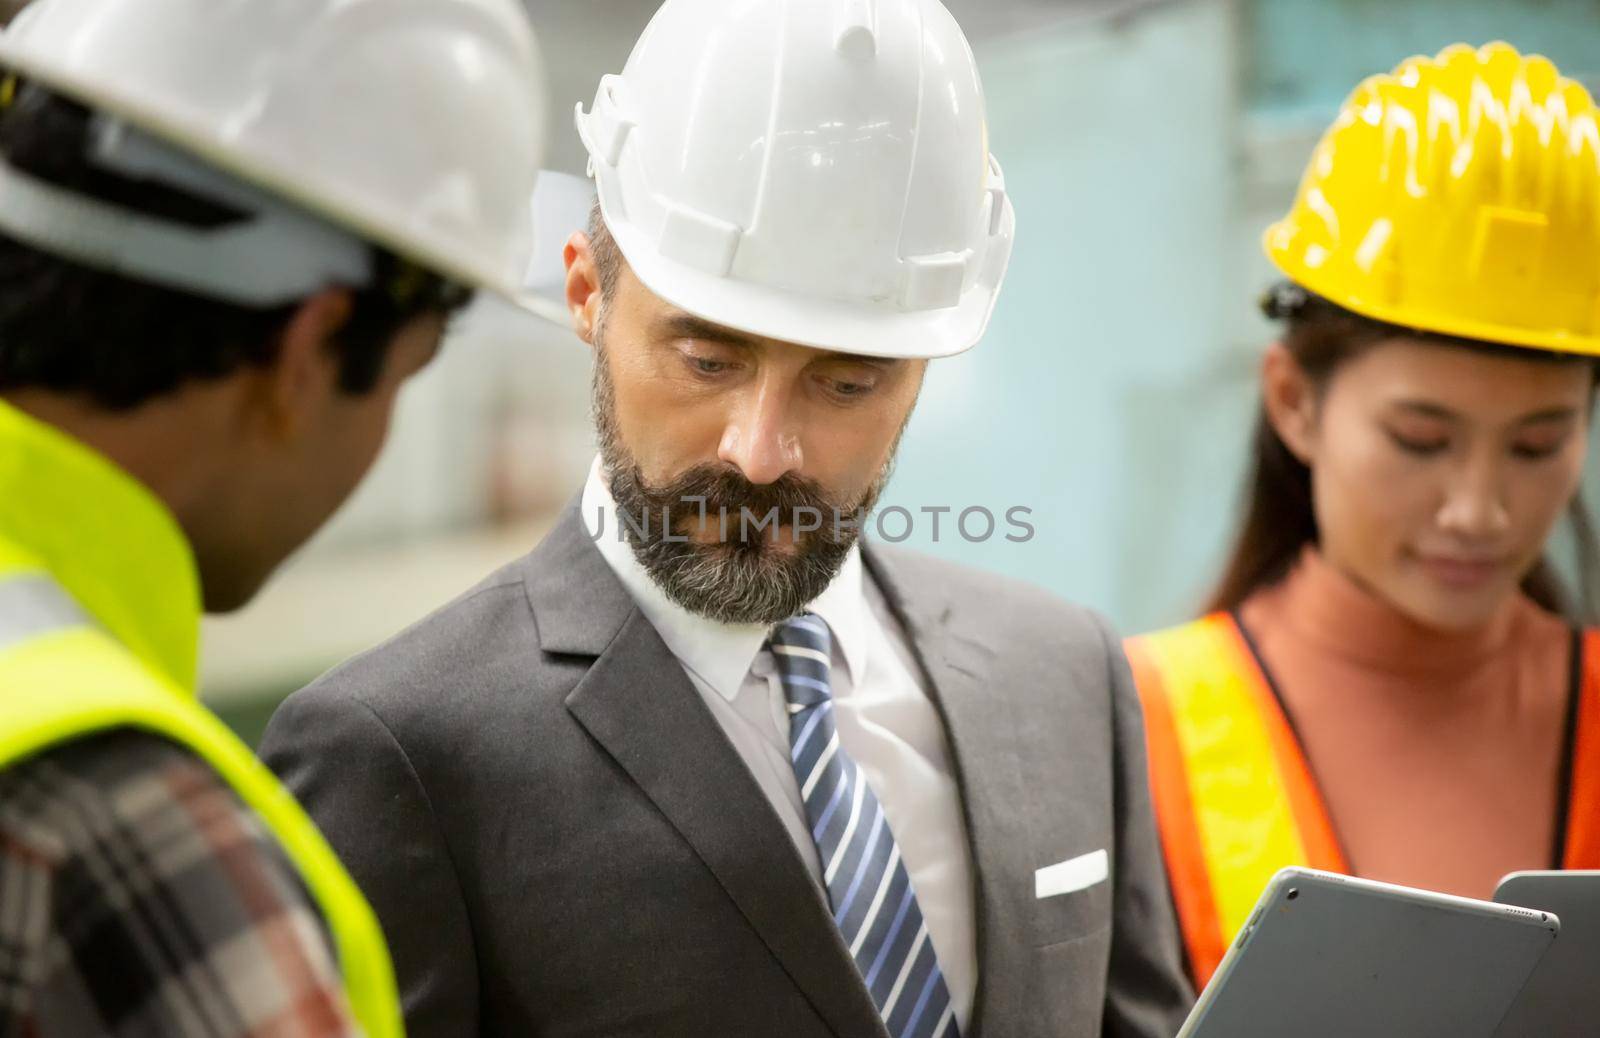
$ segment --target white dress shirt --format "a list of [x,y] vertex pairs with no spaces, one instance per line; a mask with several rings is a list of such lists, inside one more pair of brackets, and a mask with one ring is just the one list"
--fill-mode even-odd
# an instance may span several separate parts
[[[856,547],[828,588],[807,608],[826,622],[832,635],[831,687],[840,746],[862,769],[897,842],[949,991],[959,1028],[968,1027],[977,978],[972,865],[960,799],[942,722],[920,679],[905,636],[865,570]],[[789,755],[789,724],[784,691],[766,642],[770,629],[759,625],[730,625],[695,615],[670,600],[652,580],[623,537],[615,504],[596,458],[581,501],[583,519],[601,553],[680,664],[771,803],[820,888],[825,890],[822,869]]]

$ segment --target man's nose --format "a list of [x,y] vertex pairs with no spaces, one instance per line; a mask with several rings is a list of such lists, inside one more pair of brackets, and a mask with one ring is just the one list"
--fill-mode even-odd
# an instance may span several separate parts
[[718,448],[718,459],[737,467],[747,480],[756,485],[772,484],[787,473],[799,470],[804,462],[799,430],[792,414],[792,394],[773,380],[763,379],[739,402],[724,429]]

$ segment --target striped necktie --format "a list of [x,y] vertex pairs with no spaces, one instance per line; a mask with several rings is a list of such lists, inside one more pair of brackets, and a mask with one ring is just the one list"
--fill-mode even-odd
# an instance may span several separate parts
[[859,767],[841,748],[834,719],[830,680],[831,636],[825,621],[810,612],[776,626],[768,642],[789,703],[791,761],[800,787],[835,920],[890,1034],[898,1038],[959,1038],[950,996],[912,886],[882,809]]

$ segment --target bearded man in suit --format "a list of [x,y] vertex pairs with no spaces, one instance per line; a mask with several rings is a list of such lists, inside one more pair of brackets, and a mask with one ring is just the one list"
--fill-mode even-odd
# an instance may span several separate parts
[[760,1036],[764,1038],[1160,1036],[1174,1033],[1189,1003],[1149,805],[1139,710],[1117,639],[1097,616],[1022,585],[862,539],[930,360],[976,344],[999,293],[1016,221],[988,145],[975,63],[956,23],[936,0],[667,0],[620,76],[608,76],[579,124],[600,196],[589,230],[568,241],[566,294],[577,334],[592,347],[599,455],[581,495],[541,545],[410,631],[291,697],[268,729],[264,756],[310,809],[373,902],[391,941],[412,1035]]

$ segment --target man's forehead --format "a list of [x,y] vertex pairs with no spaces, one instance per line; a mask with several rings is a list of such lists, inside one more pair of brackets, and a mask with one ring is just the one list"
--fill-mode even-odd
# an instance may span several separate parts
[[886,367],[896,363],[895,359],[856,354],[845,351],[821,349],[755,335],[722,325],[676,308],[670,307],[655,319],[656,330],[664,337],[716,342],[755,349],[774,347],[805,351],[825,357]]

